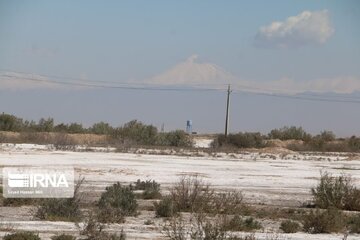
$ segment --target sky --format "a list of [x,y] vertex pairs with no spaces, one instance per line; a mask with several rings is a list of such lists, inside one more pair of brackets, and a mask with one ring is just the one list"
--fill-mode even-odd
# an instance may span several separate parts
[[[223,132],[224,128],[227,83],[232,85],[230,111],[230,132],[259,131],[264,133],[274,128],[293,125],[300,126],[313,133],[332,129],[338,136],[360,135],[360,43],[360,1],[341,1],[299,1],[264,0],[240,1],[164,1],[157,0],[115,1],[10,1],[0,0],[0,111],[13,114],[23,118],[37,120],[42,117],[54,117],[56,122],[80,122],[87,126],[99,121],[105,121],[117,126],[134,119],[160,127],[163,123],[166,130],[185,129],[186,120],[192,119],[194,131],[201,133]],[[166,88],[161,90],[127,89],[117,87],[124,86],[145,86],[144,88]],[[107,87],[85,86],[74,82],[90,83]],[[182,87],[203,89],[198,91],[182,91]]]

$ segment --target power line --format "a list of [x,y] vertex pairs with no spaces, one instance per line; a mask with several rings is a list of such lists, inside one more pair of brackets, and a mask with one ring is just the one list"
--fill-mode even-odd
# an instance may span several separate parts
[[[120,82],[90,80],[68,77],[64,77],[49,75],[45,75],[31,74],[39,77],[18,76],[8,74],[0,74],[4,77],[43,83],[74,86],[82,87],[97,88],[116,89],[133,90],[156,91],[201,91],[205,92],[214,91],[226,91],[226,89],[222,87],[212,88],[202,85],[193,83],[187,83],[184,88],[184,85],[173,86],[150,83]],[[234,93],[242,93],[252,95],[257,95],[298,100],[305,100],[319,102],[349,103],[360,103],[360,98],[347,96],[318,96],[314,94],[306,93],[299,93],[295,95],[283,94],[275,93],[277,92],[268,93],[269,89],[248,86],[237,84],[237,86],[243,86],[243,89],[233,89]],[[1,71],[10,71],[13,73],[30,75],[30,73],[8,70],[0,70]],[[223,86],[226,84],[208,84],[206,85]],[[61,79],[71,80],[73,81],[64,81]],[[41,79],[40,77],[43,77],[47,79]],[[252,91],[245,89],[253,89]],[[51,80],[47,78],[53,78]]]
[[312,98],[310,97],[305,97],[294,95],[284,95],[272,93],[268,93],[252,92],[240,91],[238,90],[234,92],[237,93],[243,93],[253,95],[259,95],[263,96],[279,98],[283,98],[299,100],[305,100],[312,101],[325,102],[344,103],[360,103],[360,101],[352,100],[334,99],[329,98],[325,98],[321,97],[322,96]]
[[[72,77],[62,76],[53,75],[39,74],[24,72],[20,71],[16,71],[8,69],[0,69],[1,72],[5,72],[5,74],[13,73],[18,74],[31,75],[35,75],[39,77],[49,78],[51,79],[70,80],[89,83],[111,84],[124,85],[136,85],[147,86],[156,85],[156,83],[145,83],[133,82],[113,81],[102,81],[91,79],[76,78]],[[227,84],[215,83],[209,83],[205,85],[212,86],[227,86]],[[205,84],[195,83],[188,83],[185,85],[197,86],[201,86]],[[25,76],[21,76],[22,79]],[[13,76],[16,77],[18,76]]]
[[[156,86],[158,87],[144,86],[127,86],[107,85],[91,84],[87,83],[83,83],[71,82],[55,80],[42,79],[29,77],[21,77],[21,80],[26,80],[30,81],[46,83],[53,84],[66,85],[83,87],[98,88],[120,89],[131,90],[136,90],[157,91],[222,91],[222,89],[216,88],[196,88],[198,87],[187,88],[181,87],[183,88],[177,87],[178,88],[172,87],[173,88],[167,87],[159,87],[159,85]],[[17,76],[10,75],[6,74],[2,74],[1,76],[18,79],[20,78]]]

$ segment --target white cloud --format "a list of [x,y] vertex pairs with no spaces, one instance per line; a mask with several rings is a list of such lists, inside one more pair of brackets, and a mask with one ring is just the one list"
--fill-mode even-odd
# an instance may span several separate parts
[[326,9],[321,11],[305,11],[296,16],[292,16],[281,22],[272,22],[270,25],[261,27],[258,32],[255,38],[255,45],[261,47],[267,47],[284,48],[297,47],[312,44],[323,44],[332,36],[335,31],[331,24],[329,13]]

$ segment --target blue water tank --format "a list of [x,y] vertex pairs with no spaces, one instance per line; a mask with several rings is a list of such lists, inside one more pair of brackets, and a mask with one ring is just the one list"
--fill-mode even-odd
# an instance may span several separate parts
[[186,132],[189,134],[193,133],[192,132],[192,121],[191,120],[187,120],[186,128]]

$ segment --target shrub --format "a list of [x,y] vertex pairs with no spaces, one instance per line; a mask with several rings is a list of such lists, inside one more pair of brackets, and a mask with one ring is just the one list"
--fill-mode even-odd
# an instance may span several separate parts
[[5,235],[3,238],[3,240],[41,240],[39,236],[38,235],[31,232],[18,232],[13,234]]
[[69,134],[63,133],[56,133],[54,136],[53,143],[56,150],[68,150],[73,151],[75,150],[76,142]]
[[38,199],[28,198],[4,198],[3,201],[3,205],[6,206],[11,206],[16,207],[28,205],[34,205],[38,204],[39,200]]
[[360,214],[356,214],[356,215],[350,217],[348,223],[349,229],[351,233],[360,233]]
[[100,123],[96,123],[91,127],[90,131],[95,134],[107,134],[107,135],[112,133],[113,129],[108,123],[102,122],[98,122]]
[[76,240],[76,237],[72,236],[73,235],[62,234],[60,235],[59,235],[51,237],[51,240]]
[[135,184],[135,190],[143,190],[142,197],[145,199],[156,199],[161,197],[160,188],[160,184],[159,184],[155,181],[148,180],[144,181],[140,181],[140,179],[139,178]]
[[80,234],[86,236],[85,240],[124,240],[126,239],[126,235],[122,228],[120,232],[120,234],[110,234],[103,231],[105,227],[102,223],[100,223],[95,219],[94,215],[90,214],[88,218],[86,219],[84,223],[83,228],[80,232]]
[[175,215],[176,215],[177,212],[176,207],[171,197],[169,196],[165,196],[160,202],[156,202],[154,203],[155,211],[155,216],[158,217],[171,217]]
[[217,193],[213,190],[209,184],[205,184],[202,180],[195,177],[187,176],[183,176],[180,180],[170,191],[172,200],[175,205],[175,207],[178,211],[193,212],[202,212],[216,214],[238,214],[242,213],[247,210],[245,205],[243,202],[243,196],[241,192],[236,191],[232,191],[224,193]]
[[115,222],[120,223],[124,221],[124,216],[133,216],[137,214],[137,209],[138,205],[134,194],[131,186],[122,186],[119,182],[111,186],[106,188],[106,191],[102,194],[100,199],[98,203],[99,211],[100,209],[99,216],[99,220],[102,222]]
[[347,144],[350,150],[350,151],[359,152],[360,150],[360,138],[358,137],[352,136],[349,140],[348,138]]
[[303,127],[297,127],[293,126],[289,127],[285,126],[285,127],[278,129],[272,129],[268,136],[271,139],[290,140],[299,140],[308,141],[311,139],[311,135],[305,132],[302,128]]
[[136,144],[153,145],[156,143],[157,129],[157,128],[151,125],[146,125],[136,120],[132,120],[124,125],[123,127],[118,128],[114,130],[112,135],[114,139],[120,140],[123,143],[132,143]]
[[22,129],[23,125],[22,119],[16,117],[16,116],[8,114],[3,113],[1,114],[0,115],[0,131],[19,131]]
[[223,147],[221,146],[231,145],[240,148],[261,148],[266,146],[265,143],[265,137],[263,136],[259,133],[240,133],[242,132],[235,134],[229,134],[227,138],[223,135],[218,135],[217,140],[216,138],[212,144],[213,147]]
[[235,215],[232,219],[225,224],[225,228],[229,231],[244,231],[246,232],[262,228],[261,224],[253,218],[251,217],[243,218],[238,215]]
[[177,218],[174,217],[167,221],[166,221],[164,225],[163,224],[162,232],[168,239],[173,240],[186,240],[187,238],[188,233],[187,231],[186,224],[182,217],[181,216]]
[[339,232],[343,230],[345,226],[345,217],[342,213],[342,212],[336,209],[332,208],[331,209],[323,210],[324,211],[317,209],[315,211],[311,210],[310,213],[309,213],[304,216],[303,223],[303,227],[306,232],[314,234],[319,233],[326,233]]
[[79,221],[82,217],[82,213],[80,208],[80,204],[82,197],[80,193],[80,188],[84,180],[85,179],[81,179],[76,185],[74,191],[74,198],[58,198],[44,199],[40,204],[38,208],[36,213],[36,217],[47,220],[58,221]]
[[234,191],[236,190],[224,193],[217,193],[213,194],[208,201],[210,201],[204,206],[208,205],[208,209],[205,209],[206,212],[210,212],[217,214],[217,213],[224,214],[242,214],[248,211],[248,207],[244,204],[243,200],[243,196],[241,192],[237,191]]
[[286,220],[281,222],[280,229],[285,233],[295,233],[299,231],[300,229],[300,224],[296,222],[290,220]]
[[237,237],[232,234],[226,229],[224,216],[217,215],[215,218],[210,218],[205,215],[201,214],[191,215],[190,220],[189,227],[187,225],[182,217],[172,218],[167,221],[163,227],[163,233],[168,239],[173,240],[183,240],[187,239],[198,240],[223,240],[227,239],[234,240],[255,240],[254,235],[249,235],[245,237]]
[[204,204],[210,203],[210,200],[214,194],[213,190],[211,190],[209,185],[204,183],[196,177],[185,176],[180,178],[180,181],[170,190],[172,199],[175,204],[175,207],[180,211],[186,211],[195,212],[200,209],[207,208]]
[[193,142],[191,138],[188,134],[181,130],[175,130],[177,131],[173,131],[166,133],[159,133],[157,139],[156,144],[161,146],[165,146],[184,147],[189,147],[193,146]]
[[351,178],[344,175],[335,177],[326,172],[321,174],[320,181],[317,187],[312,189],[312,193],[314,200],[314,202],[317,207],[324,208],[334,207],[339,209],[359,211],[360,209],[360,190],[356,189],[353,185]]

